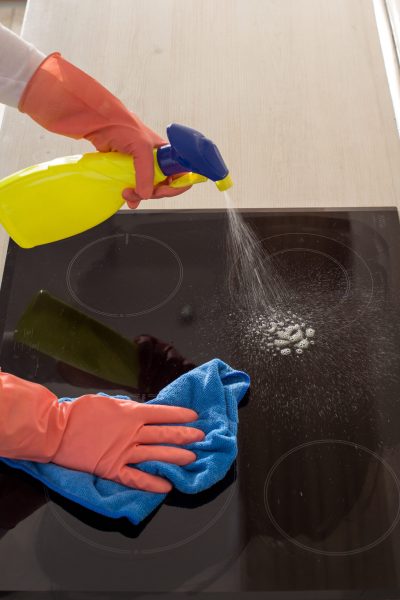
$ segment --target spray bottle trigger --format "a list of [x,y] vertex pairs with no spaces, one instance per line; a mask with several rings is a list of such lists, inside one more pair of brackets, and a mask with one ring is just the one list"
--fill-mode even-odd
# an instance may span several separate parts
[[170,187],[175,188],[180,188],[194,185],[195,184],[206,182],[208,179],[201,175],[195,173],[189,172],[177,178],[171,182]]

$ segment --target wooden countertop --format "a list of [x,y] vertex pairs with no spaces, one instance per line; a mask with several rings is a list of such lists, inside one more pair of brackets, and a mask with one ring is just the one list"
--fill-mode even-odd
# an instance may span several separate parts
[[[400,204],[400,151],[398,134],[371,0],[200,0],[30,0],[22,34],[46,53],[56,50],[102,82],[154,129],[162,132],[170,121],[182,122],[203,131],[218,144],[236,183],[233,194],[236,204],[245,207],[312,207],[391,206]],[[7,108],[0,136],[0,177],[19,169],[54,157],[88,151],[91,145],[45,132],[26,116]],[[223,195],[210,183],[199,186],[178,199],[146,202],[146,208],[224,207]]]

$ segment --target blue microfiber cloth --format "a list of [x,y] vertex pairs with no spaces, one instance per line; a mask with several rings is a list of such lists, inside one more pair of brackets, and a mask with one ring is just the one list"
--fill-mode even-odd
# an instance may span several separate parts
[[[242,372],[234,370],[219,359],[215,359],[183,375],[163,389],[151,403],[181,406],[193,409],[198,413],[199,419],[191,425],[201,429],[206,433],[205,440],[185,446],[195,452],[197,457],[195,462],[184,467],[155,461],[144,462],[139,465],[143,471],[165,477],[182,493],[194,494],[209,488],[224,477],[237,455],[237,444],[238,404],[246,393],[250,383],[248,375]],[[122,485],[87,473],[67,469],[52,463],[40,463],[1,458],[1,460],[10,466],[26,472],[59,494],[91,510],[111,518],[127,517],[133,524],[137,524],[145,518],[165,499],[166,495],[135,490]],[[59,401],[74,401],[66,398]],[[128,398],[125,396],[115,396],[121,398]]]

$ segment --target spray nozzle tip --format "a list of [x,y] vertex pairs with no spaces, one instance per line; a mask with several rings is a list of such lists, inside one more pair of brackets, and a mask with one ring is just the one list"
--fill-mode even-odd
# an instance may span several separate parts
[[228,174],[227,176],[220,180],[215,182],[217,187],[220,191],[225,191],[232,187],[233,186],[233,182],[231,176]]

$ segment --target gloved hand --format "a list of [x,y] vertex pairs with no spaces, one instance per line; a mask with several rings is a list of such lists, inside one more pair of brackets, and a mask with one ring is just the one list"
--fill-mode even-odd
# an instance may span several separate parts
[[161,444],[185,445],[204,439],[204,434],[200,429],[175,425],[165,425],[169,423],[187,423],[195,421],[198,416],[195,411],[184,408],[159,405],[142,404],[132,401],[87,394],[71,402],[59,403],[57,397],[47,388],[6,373],[0,373],[0,457],[54,463],[71,469],[91,473],[138,489],[161,493],[168,493],[173,486],[163,478],[145,473],[127,465],[145,461],[156,460],[184,466],[196,460],[195,454],[187,449],[165,446]]
[[94,79],[67,61],[57,52],[47,57],[32,76],[23,93],[18,107],[20,111],[28,114],[31,118],[50,131],[77,139],[84,138],[92,142],[96,149],[103,152],[114,151],[133,155],[136,174],[136,189],[125,189],[122,195],[131,208],[136,208],[142,199],[175,196],[187,191],[189,187],[175,189],[168,187],[172,177],[154,188],[154,166],[153,149],[167,143],[132,113],[113,95]]

